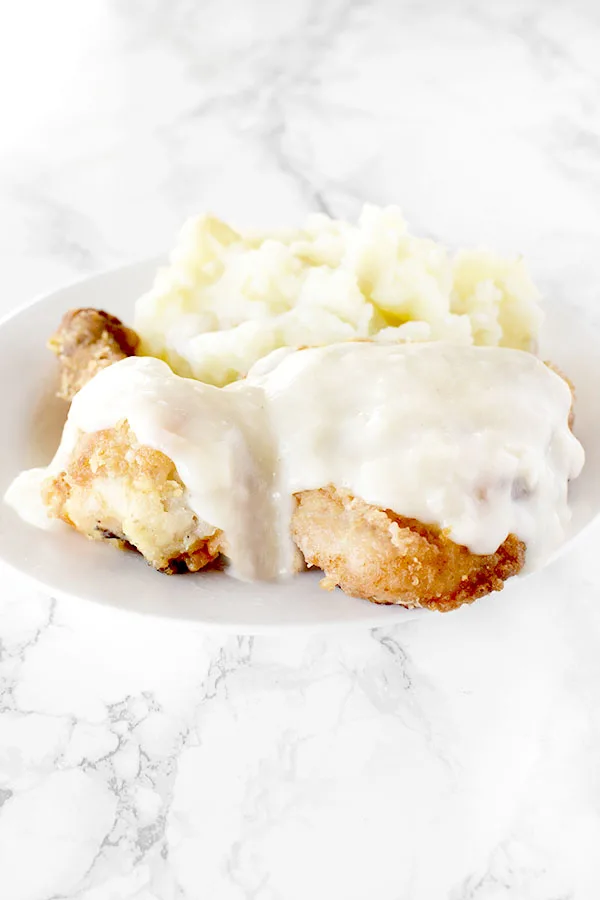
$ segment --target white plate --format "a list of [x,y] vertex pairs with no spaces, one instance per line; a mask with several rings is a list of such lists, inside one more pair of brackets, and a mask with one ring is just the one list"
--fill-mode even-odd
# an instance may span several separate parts
[[[388,625],[408,620],[419,614],[396,607],[381,607],[345,596],[341,591],[327,592],[318,588],[319,574],[305,573],[285,585],[243,584],[219,573],[167,577],[157,574],[135,555],[120,552],[67,531],[55,533],[38,530],[20,520],[13,510],[0,501],[0,558],[53,594],[87,599],[139,612],[186,619],[227,628],[238,633],[254,633],[275,629],[355,624],[366,626]],[[57,364],[44,345],[67,308],[88,306],[103,308],[131,324],[135,299],[150,286],[158,261],[152,260],[93,277],[57,291],[20,310],[0,324],[0,413],[4,434],[0,448],[0,497],[20,469],[48,463],[57,445],[66,413],[66,404],[54,397]],[[577,433],[586,448],[587,460],[583,474],[572,486],[573,519],[568,537],[569,541],[593,520],[600,510],[600,431],[597,396],[600,385],[600,328],[592,323],[548,303],[548,327],[543,343],[544,356],[562,367],[577,385]],[[521,590],[526,586],[521,579],[514,579],[506,590]]]

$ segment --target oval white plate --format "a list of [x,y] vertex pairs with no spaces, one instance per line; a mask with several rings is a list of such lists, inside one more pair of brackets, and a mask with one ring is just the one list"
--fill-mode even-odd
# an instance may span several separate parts
[[[254,633],[275,629],[355,624],[372,627],[407,621],[420,613],[396,607],[383,607],[345,596],[341,591],[327,592],[320,589],[318,573],[306,573],[283,585],[243,584],[219,573],[167,577],[158,574],[134,554],[120,553],[107,546],[91,542],[68,530],[47,533],[24,523],[10,508],[0,501],[0,558],[53,594],[87,599],[139,612],[186,619],[227,628],[238,633]],[[48,463],[57,445],[67,409],[66,404],[55,398],[56,362],[44,345],[67,308],[88,306],[102,308],[132,324],[135,299],[150,286],[158,263],[156,259],[110,272],[67,286],[14,313],[0,325],[0,412],[4,435],[0,448],[0,497],[20,469]],[[587,460],[583,475],[571,486],[573,517],[567,543],[600,512],[600,423],[597,413],[597,394],[600,383],[600,328],[596,324],[547,303],[548,324],[543,342],[544,356],[563,368],[577,385],[577,433],[586,448]],[[523,580],[513,579],[507,590],[524,589]]]

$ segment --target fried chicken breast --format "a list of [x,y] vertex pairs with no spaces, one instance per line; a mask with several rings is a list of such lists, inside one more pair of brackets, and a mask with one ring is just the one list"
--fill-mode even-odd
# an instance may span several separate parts
[[[323,588],[332,589],[338,586],[347,594],[380,603],[447,611],[503,588],[504,580],[519,573],[525,561],[525,545],[511,534],[494,555],[479,556],[452,541],[438,529],[375,507],[333,486],[296,495],[291,527],[294,541],[307,565],[324,570]],[[122,549],[135,549],[156,569],[167,574],[197,571],[214,562],[227,549],[225,535],[198,520],[186,503],[184,486],[172,461],[164,453],[139,444],[126,422],[113,428],[81,436],[65,469],[45,482],[42,496],[51,517],[57,517],[91,539],[107,541]]]
[[[307,565],[323,570],[322,586],[330,591],[337,586],[350,595],[377,603],[449,611],[502,588],[506,580],[522,571],[527,547],[511,533],[493,554],[478,555],[451,540],[440,528],[369,504],[342,488],[331,485],[295,494],[290,535]],[[81,435],[64,469],[46,480],[41,494],[50,516],[60,519],[93,540],[105,540],[122,549],[136,549],[155,569],[168,574],[199,571],[227,552],[226,534],[199,520],[186,502],[186,488],[173,461],[164,454],[140,443],[125,420],[110,429]],[[136,352],[138,336],[113,317],[96,310],[84,309],[68,312],[50,343],[61,365],[60,396],[69,399],[101,369]]]
[[510,534],[494,555],[480,556],[453,542],[437,528],[370,505],[342,490],[331,487],[296,494],[296,507],[292,517],[292,536],[309,566],[321,568],[325,575],[321,585],[329,590],[339,586],[347,594],[382,604],[398,604],[408,607],[422,607],[447,611],[503,588],[506,579],[519,573],[525,562],[525,544]]

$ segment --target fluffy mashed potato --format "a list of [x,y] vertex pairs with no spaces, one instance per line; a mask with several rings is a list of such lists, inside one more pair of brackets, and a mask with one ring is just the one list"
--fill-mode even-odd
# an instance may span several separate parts
[[253,363],[276,348],[323,345],[348,340],[415,341],[444,340],[467,344],[503,346],[528,350],[534,349],[541,318],[538,293],[521,259],[506,259],[483,251],[463,251],[451,256],[443,245],[410,234],[398,208],[365,207],[356,225],[319,215],[310,215],[302,229],[278,233],[240,233],[208,214],[190,220],[184,225],[168,266],[158,272],[153,288],[137,301],[135,326],[142,339],[141,352],[164,359],[176,373],[221,386],[244,376]]

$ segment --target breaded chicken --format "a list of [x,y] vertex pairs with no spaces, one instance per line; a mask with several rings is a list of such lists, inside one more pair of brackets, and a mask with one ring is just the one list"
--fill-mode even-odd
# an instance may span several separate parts
[[[292,537],[307,564],[324,570],[323,586],[330,590],[339,585],[346,593],[379,603],[449,610],[503,587],[504,581],[521,570],[525,556],[525,544],[510,535],[495,554],[480,557],[451,541],[437,529],[372,506],[342,490],[330,487],[298,493],[292,520]],[[186,502],[185,489],[172,461],[163,453],[139,444],[126,422],[117,427],[81,436],[65,470],[45,482],[42,496],[51,516],[59,518],[93,540],[106,540],[122,549],[137,549],[153,567],[168,574],[202,569],[227,551],[225,535],[197,519]]]
[[58,358],[60,371],[58,396],[68,401],[101,369],[126,357],[134,355],[139,344],[139,338],[135,331],[124,326],[119,319],[103,311],[89,308],[71,310],[65,314],[58,329],[48,342],[48,346]]
[[493,555],[480,556],[453,542],[437,528],[370,505],[342,490],[328,487],[323,489],[307,491],[296,495],[296,507],[292,519],[292,534],[308,565],[320,568],[326,574],[321,585],[329,590],[339,585],[346,594],[384,604],[398,604],[408,607],[423,607],[447,611],[503,588],[504,582],[522,569],[525,558],[525,544],[511,534]]
[[[371,505],[341,489],[331,486],[296,494],[291,524],[292,537],[307,565],[324,571],[323,588],[332,589],[338,586],[348,594],[380,604],[394,604],[447,611],[503,588],[504,582],[521,571],[525,560],[526,545],[511,533],[493,555],[477,555],[453,541],[438,528]],[[66,469],[45,483],[42,495],[50,513],[95,540],[106,540],[119,547],[138,550],[153,567],[168,574],[202,569],[227,552],[226,535],[198,520],[187,504],[185,488],[172,460],[158,451],[139,444],[125,421],[116,427],[80,437]],[[68,400],[100,369],[136,352],[138,336],[113,317],[96,310],[76,310],[68,313],[50,343],[61,364],[61,396]]]
[[139,444],[125,422],[117,427],[81,436],[65,470],[45,482],[42,489],[42,498],[51,516],[62,520],[91,539],[108,541],[121,548],[138,550],[154,568],[170,574],[187,571],[194,572],[215,561],[221,552],[222,533],[199,521],[186,503],[186,492],[172,461],[161,452]]

